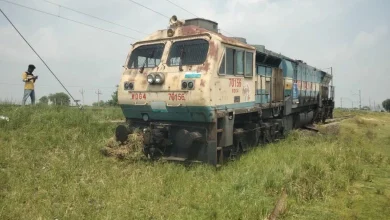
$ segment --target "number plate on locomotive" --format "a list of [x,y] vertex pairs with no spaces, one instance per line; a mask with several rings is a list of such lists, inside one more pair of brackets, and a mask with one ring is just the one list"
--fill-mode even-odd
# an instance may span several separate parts
[[186,100],[185,97],[184,93],[168,93],[169,99],[171,101],[184,101]]
[[131,93],[131,99],[134,100],[146,100],[146,94],[144,93]]

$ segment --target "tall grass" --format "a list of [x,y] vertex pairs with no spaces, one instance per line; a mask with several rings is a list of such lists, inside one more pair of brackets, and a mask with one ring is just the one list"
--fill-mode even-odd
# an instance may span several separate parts
[[[288,210],[282,217],[288,219],[327,219],[351,218],[358,213],[352,212],[354,201],[344,203],[345,193],[355,189],[355,184],[372,183],[383,177],[377,176],[376,171],[390,171],[389,153],[384,147],[390,140],[386,133],[390,131],[390,125],[381,121],[389,120],[389,116],[373,115],[378,121],[368,120],[360,118],[347,120],[332,129],[323,129],[320,134],[313,134],[309,132],[293,131],[286,140],[255,149],[244,156],[239,160],[228,164],[219,171],[207,165],[200,165],[186,167],[173,163],[121,161],[103,156],[100,151],[107,139],[113,136],[115,125],[107,121],[121,118],[119,109],[97,111],[72,109],[60,107],[18,107],[0,106],[0,115],[9,116],[10,122],[0,121],[0,219],[256,219],[261,219],[268,215],[284,187],[288,195]],[[388,187],[376,185],[376,198],[388,198]],[[376,217],[380,219],[390,213],[384,209]],[[380,209],[388,205],[384,202],[377,206],[369,209]],[[328,201],[341,205],[334,208]]]

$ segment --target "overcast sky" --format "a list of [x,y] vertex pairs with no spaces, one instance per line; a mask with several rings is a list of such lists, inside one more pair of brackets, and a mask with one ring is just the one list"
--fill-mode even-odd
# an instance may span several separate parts
[[[247,38],[248,43],[265,45],[266,48],[296,59],[300,59],[317,68],[333,67],[336,87],[336,105],[340,107],[340,98],[343,97],[343,106],[351,107],[351,99],[358,106],[358,96],[352,95],[362,89],[362,105],[367,105],[370,97],[372,106],[375,100],[377,104],[390,97],[390,61],[389,57],[390,47],[390,0],[195,0],[170,0],[198,16],[213,20],[219,23],[219,28],[226,33]],[[0,6],[20,31],[32,45],[76,99],[81,99],[81,88],[85,91],[84,96],[86,105],[96,101],[98,88],[102,92],[101,99],[108,100],[120,78],[121,70],[133,39],[117,35],[9,4],[0,0]],[[23,90],[21,75],[27,68],[28,64],[33,63],[37,68],[35,74],[40,76],[35,86],[37,99],[45,94],[65,91],[4,17],[0,13],[0,100],[21,101]],[[49,0],[53,2],[132,28],[148,34],[168,26],[168,19],[127,0]],[[8,0],[24,5],[139,39],[146,36],[133,31],[97,20],[48,3],[43,0]],[[181,19],[193,18],[194,16],[164,0],[135,0],[167,16],[177,15]]]

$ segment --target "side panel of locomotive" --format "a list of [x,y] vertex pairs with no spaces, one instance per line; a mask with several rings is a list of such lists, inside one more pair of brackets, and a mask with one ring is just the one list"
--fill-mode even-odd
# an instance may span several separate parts
[[226,44],[222,42],[220,47],[221,51],[217,68],[212,74],[210,90],[214,91],[211,98],[216,110],[235,109],[250,107],[255,107],[255,92],[254,75],[255,67],[254,63],[255,55],[255,49],[248,46],[247,47]]

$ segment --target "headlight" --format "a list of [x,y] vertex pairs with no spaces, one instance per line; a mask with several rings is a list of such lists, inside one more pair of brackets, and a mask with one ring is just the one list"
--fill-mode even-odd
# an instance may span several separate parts
[[164,75],[165,74],[159,73],[157,74],[156,74],[155,78],[155,82],[158,84],[162,84],[163,83],[165,78]]
[[195,83],[194,85],[195,81],[193,80],[183,80],[181,84],[181,88],[183,89],[187,89],[191,90],[194,89]]
[[127,90],[129,89],[129,84],[130,83],[126,82],[124,84],[124,89]]
[[185,89],[187,88],[187,82],[182,82],[182,88]]
[[194,85],[193,82],[188,82],[188,88],[191,89],[195,86]]
[[149,84],[153,84],[155,81],[155,77],[151,74],[150,73],[147,77],[147,80]]
[[127,90],[133,90],[134,88],[134,83],[132,82],[125,82],[124,85],[124,89]]

